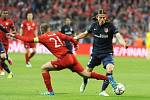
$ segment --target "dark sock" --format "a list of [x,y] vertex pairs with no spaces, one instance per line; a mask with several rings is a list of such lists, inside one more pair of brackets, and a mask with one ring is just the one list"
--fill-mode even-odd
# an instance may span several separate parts
[[[102,86],[102,91],[105,91],[109,84],[109,80],[104,80]],[[108,73],[106,73],[106,76],[110,74]]]
[[88,83],[88,78],[83,78],[83,81],[85,85]]
[[3,61],[2,63],[1,61],[1,68],[2,66],[4,70],[8,73],[10,73],[10,71],[7,64]]

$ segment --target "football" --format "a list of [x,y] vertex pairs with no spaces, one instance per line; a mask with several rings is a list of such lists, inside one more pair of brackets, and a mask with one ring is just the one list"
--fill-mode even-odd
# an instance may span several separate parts
[[121,83],[117,83],[117,88],[113,91],[117,94],[115,95],[122,95],[125,91],[125,86]]

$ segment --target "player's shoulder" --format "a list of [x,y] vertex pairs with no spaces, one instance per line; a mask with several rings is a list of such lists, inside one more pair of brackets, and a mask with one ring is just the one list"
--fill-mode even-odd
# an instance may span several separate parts
[[23,20],[22,23],[22,24],[26,24],[27,22],[27,20]]
[[105,25],[108,25],[113,26],[113,22],[109,20],[106,20]]

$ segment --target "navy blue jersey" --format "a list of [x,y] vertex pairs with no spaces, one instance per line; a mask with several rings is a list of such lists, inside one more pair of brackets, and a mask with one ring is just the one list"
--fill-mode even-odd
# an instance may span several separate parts
[[100,54],[109,53],[113,53],[113,47],[112,43],[113,35],[117,33],[118,33],[118,29],[112,24],[113,23],[107,22],[102,25],[98,25],[100,24],[98,22],[94,22],[89,28],[87,31],[88,31],[88,33],[92,34],[94,38],[93,45],[92,54]]
[[[65,34],[69,36],[73,36],[74,34],[74,32],[71,26],[67,25],[63,25],[65,26],[62,26],[61,31],[61,33]],[[65,41],[66,46],[71,52],[73,48],[71,42],[69,41]]]
[[4,46],[3,45],[1,41],[0,43],[0,54],[5,52]]
[[74,32],[72,28],[68,25],[64,25],[63,27],[62,25],[61,32],[62,33],[70,36],[74,34]]

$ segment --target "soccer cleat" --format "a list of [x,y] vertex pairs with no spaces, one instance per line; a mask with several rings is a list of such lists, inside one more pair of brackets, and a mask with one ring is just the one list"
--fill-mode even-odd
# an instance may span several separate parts
[[7,77],[8,79],[13,78],[13,73],[11,73],[13,72],[9,73]]
[[80,87],[80,92],[83,93],[85,89],[87,84],[82,83]]
[[107,91],[103,91],[98,94],[101,96],[110,96],[105,92]]
[[31,68],[32,66],[32,65],[29,61],[26,65],[26,67]]
[[41,95],[50,96],[54,96],[54,92],[53,91],[51,92],[45,91],[47,92],[41,93]]
[[3,72],[2,70],[0,73],[0,76],[4,76],[5,74],[4,70]]

